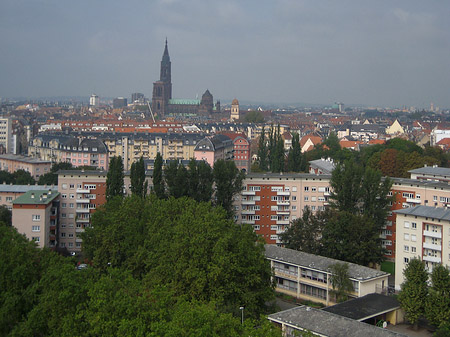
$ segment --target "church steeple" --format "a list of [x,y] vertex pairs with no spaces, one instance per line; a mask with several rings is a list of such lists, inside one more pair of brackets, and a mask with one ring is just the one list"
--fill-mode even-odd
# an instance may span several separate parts
[[171,83],[171,63],[168,48],[167,38],[166,37],[165,46],[165,47],[161,63],[160,80],[167,83]]

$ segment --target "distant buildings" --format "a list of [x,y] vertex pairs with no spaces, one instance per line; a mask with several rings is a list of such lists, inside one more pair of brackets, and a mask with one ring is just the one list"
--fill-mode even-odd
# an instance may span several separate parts
[[234,99],[233,100],[231,106],[231,111],[230,118],[232,121],[236,121],[240,119],[239,102],[236,98]]
[[50,172],[51,166],[51,161],[41,160],[35,158],[23,156],[21,155],[5,154],[0,156],[0,169],[7,172],[12,173],[18,170],[23,170],[30,173],[34,179],[38,179],[40,176]]
[[160,68],[160,80],[153,83],[152,109],[153,113],[161,116],[178,115],[176,114],[185,115],[194,114],[207,116],[214,112],[220,112],[220,102],[218,101],[214,105],[213,96],[207,89],[200,100],[196,99],[173,99],[172,96],[171,69],[171,63],[166,39],[165,47]]
[[12,134],[12,123],[11,119],[7,117],[2,117],[4,118],[0,118],[0,153],[9,153],[13,152],[12,144],[11,140]]
[[122,108],[127,106],[127,99],[122,97],[118,97],[113,100],[113,108]]
[[98,107],[100,103],[99,96],[98,96],[94,94],[92,94],[90,98],[89,105],[93,107]]

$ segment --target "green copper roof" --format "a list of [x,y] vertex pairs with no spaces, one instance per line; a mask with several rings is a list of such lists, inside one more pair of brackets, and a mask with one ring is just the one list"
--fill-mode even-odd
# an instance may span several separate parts
[[200,104],[200,100],[196,99],[169,99],[169,104],[178,105],[198,105]]
[[41,204],[46,205],[53,201],[54,199],[58,197],[60,193],[56,191],[46,189],[48,190],[35,190],[29,191],[19,197],[12,202],[14,204]]

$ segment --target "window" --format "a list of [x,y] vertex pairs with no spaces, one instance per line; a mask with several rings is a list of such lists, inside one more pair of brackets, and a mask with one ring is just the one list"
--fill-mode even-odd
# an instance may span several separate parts
[[69,242],[68,245],[69,247],[73,247],[73,242]]
[[69,238],[73,238],[74,234],[73,236],[73,233],[69,233],[68,236]]
[[312,198],[311,196],[311,201],[314,202],[316,202],[316,198],[314,195]]
[[408,233],[404,233],[404,240],[409,241],[409,234]]
[[297,210],[297,206],[292,206],[292,210],[294,211]]
[[316,206],[311,206],[311,211],[315,211],[316,210]]
[[74,214],[73,213],[69,213],[69,218],[73,219],[74,218]]
[[295,192],[297,191],[297,187],[295,185],[293,188],[292,186],[292,191]]
[[65,243],[60,243],[60,247],[64,248],[65,247]]
[[304,196],[304,201],[309,201],[309,196]]
[[405,228],[409,228],[410,227],[410,223],[408,222],[404,222],[404,226]]
[[38,226],[34,225],[33,227],[32,225],[32,231],[35,232],[39,232],[40,230],[40,226]]
[[413,229],[417,229],[417,223],[413,222],[412,221],[411,228]]
[[66,203],[62,203],[61,206],[62,208],[66,208],[67,204]]
[[404,259],[404,263],[409,263],[409,258],[405,257]]
[[305,192],[308,192],[309,191],[309,187],[307,186],[305,186],[304,189]]
[[36,242],[40,242],[40,237],[32,237],[32,240]]
[[62,189],[67,189],[67,184],[65,183],[63,184],[62,185]]
[[412,253],[416,253],[416,247],[412,246],[411,247],[411,251]]
[[61,232],[61,237],[64,238],[66,237],[66,233],[65,232]]
[[296,201],[297,200],[296,196],[292,196],[292,201]]
[[316,192],[316,187],[311,187],[311,191],[314,192]]
[[66,228],[66,224],[64,223],[62,223],[61,226],[61,228]]
[[70,189],[74,189],[74,184],[70,184],[69,187]]
[[6,202],[11,202],[13,198],[11,197],[6,197]]
[[407,252],[409,252],[409,246],[405,245],[404,247],[404,251]]
[[437,196],[433,196],[433,201],[437,201],[438,200]]
[[75,195],[74,197],[74,194],[70,194],[70,199],[74,199]]
[[37,215],[32,215],[32,221],[40,221],[41,220],[41,216],[39,214]]
[[64,218],[68,217],[67,216],[66,213],[61,213],[61,217]]
[[411,241],[416,242],[417,240],[417,239],[415,234],[412,234],[411,237]]
[[62,194],[61,197],[63,199],[67,199],[67,194]]
[[76,245],[77,248],[81,248],[81,243],[77,242]]

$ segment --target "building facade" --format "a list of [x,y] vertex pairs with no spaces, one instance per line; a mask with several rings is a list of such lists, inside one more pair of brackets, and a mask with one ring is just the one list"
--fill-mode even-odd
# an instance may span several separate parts
[[12,173],[18,170],[23,170],[30,173],[33,178],[38,179],[40,176],[50,172],[51,166],[51,161],[40,160],[36,158],[28,157],[20,155],[9,154],[0,155],[0,169],[7,172]]
[[17,228],[18,232],[24,234],[28,239],[36,242],[39,247],[45,247],[56,248],[57,244],[58,224],[59,193],[51,189],[45,190],[42,189],[29,191],[19,197],[12,202],[13,206],[12,213],[12,225]]

